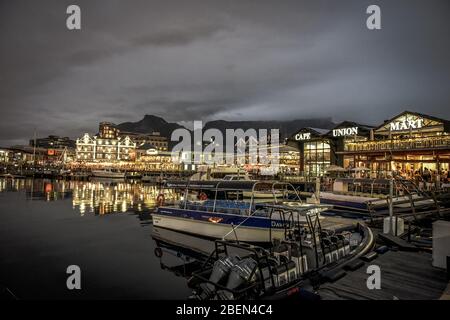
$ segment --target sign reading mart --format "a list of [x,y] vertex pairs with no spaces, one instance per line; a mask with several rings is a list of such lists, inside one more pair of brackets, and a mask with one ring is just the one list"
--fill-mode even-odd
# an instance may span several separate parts
[[420,118],[416,119],[408,119],[401,121],[390,122],[390,130],[393,131],[398,131],[414,129],[418,129],[422,128],[424,120],[425,119]]

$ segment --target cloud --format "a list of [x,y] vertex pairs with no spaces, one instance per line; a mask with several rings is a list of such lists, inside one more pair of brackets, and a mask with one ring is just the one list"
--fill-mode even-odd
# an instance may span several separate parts
[[82,31],[70,32],[65,27],[65,10],[70,1],[18,1],[2,2],[0,10],[0,143],[4,144],[22,139],[25,143],[36,128],[38,135],[57,134],[76,137],[86,131],[95,132],[99,121],[137,121],[145,114],[156,114],[170,121],[213,120],[257,120],[332,117],[336,120],[352,120],[376,124],[405,109],[410,109],[450,119],[448,87],[450,80],[450,33],[447,23],[448,1],[378,1],[382,11],[382,31],[370,31],[365,27],[366,9],[371,1],[278,1],[217,1],[213,0],[171,1],[108,1],[108,5],[101,1],[77,1],[82,10]]

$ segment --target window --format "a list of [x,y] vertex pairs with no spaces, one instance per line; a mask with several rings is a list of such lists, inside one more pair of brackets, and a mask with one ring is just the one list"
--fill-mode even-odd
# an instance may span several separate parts
[[331,155],[330,149],[330,145],[328,140],[321,141],[313,141],[305,143],[304,148],[304,170],[307,176],[319,176],[323,175],[326,167],[330,165]]

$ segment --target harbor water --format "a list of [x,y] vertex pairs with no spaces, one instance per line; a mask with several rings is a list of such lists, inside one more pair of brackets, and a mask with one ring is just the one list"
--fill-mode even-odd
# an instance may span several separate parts
[[[0,185],[0,284],[11,291],[18,299],[141,299],[177,299],[186,298],[190,292],[186,285],[186,279],[161,268],[160,258],[155,255],[155,242],[152,237],[152,226],[149,213],[155,204],[155,199],[160,191],[156,186],[146,185],[139,182],[89,181],[61,181],[21,179],[16,180],[2,179]],[[69,275],[66,271],[69,265],[78,265],[81,270],[81,290],[68,290],[66,284]],[[166,197],[175,197],[179,196],[168,189]]]

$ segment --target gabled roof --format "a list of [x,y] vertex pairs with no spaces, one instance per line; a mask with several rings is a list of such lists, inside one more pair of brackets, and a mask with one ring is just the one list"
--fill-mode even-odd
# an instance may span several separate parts
[[355,122],[351,121],[344,121],[338,124],[330,130],[329,129],[330,133],[333,129],[347,127],[359,127],[357,128],[368,130],[376,128],[373,126],[368,125]]
[[435,129],[442,126],[442,130],[446,131],[450,131],[450,121],[432,116],[426,115],[421,113],[409,111],[403,111],[403,112],[386,121],[378,127],[373,130],[376,132],[388,132],[391,130],[386,127],[392,123],[396,120],[409,115],[413,118],[422,119],[424,120],[423,127],[431,129]]
[[351,121],[343,121],[328,131],[326,135],[332,137],[333,137],[333,130],[337,129],[348,128],[358,128],[357,133],[358,136],[365,136],[369,135],[370,131],[371,130],[375,128],[374,126],[366,125]]
[[330,130],[328,129],[319,128],[307,127],[303,127],[295,132],[291,137],[290,139],[295,139],[295,136],[300,133],[304,133],[308,132],[315,136],[320,136],[325,134]]
[[150,143],[144,143],[144,144],[137,146],[137,149],[142,150],[156,149],[156,147]]
[[321,135],[324,134],[325,134],[329,131],[328,129],[316,128],[310,127],[306,127],[311,130],[312,130]]

